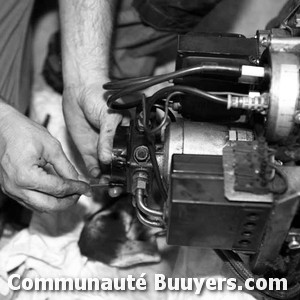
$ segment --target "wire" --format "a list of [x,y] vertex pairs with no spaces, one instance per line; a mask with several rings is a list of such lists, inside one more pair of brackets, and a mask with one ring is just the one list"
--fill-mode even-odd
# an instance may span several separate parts
[[[155,103],[162,98],[171,93],[171,97],[172,97],[176,94],[180,94],[185,93],[190,94],[207,99],[209,99],[213,101],[218,103],[227,104],[227,99],[220,97],[214,96],[207,93],[196,88],[189,87],[185,86],[177,85],[176,86],[172,86],[166,87],[160,90],[153,94],[150,98],[146,98],[145,94],[142,95],[142,101],[141,99],[143,110],[143,125],[145,129],[145,130],[148,134],[152,134],[157,132],[166,124],[162,123],[160,125],[161,127],[157,130],[155,129],[152,133],[150,130],[148,126],[148,116],[150,113]],[[165,110],[167,106],[168,105],[165,105]],[[168,100],[168,95],[167,98]]]
[[[167,112],[169,119],[170,117],[171,122],[176,122],[176,118],[175,116],[169,108]],[[161,104],[157,104],[157,103],[152,106],[163,111],[164,113],[165,111],[165,106]]]
[[192,87],[185,86],[181,85],[175,85],[173,86],[169,86],[162,89],[153,94],[149,99],[149,105],[150,109],[151,109],[154,103],[165,96],[166,95],[173,92],[179,92],[189,94],[209,100],[218,103],[222,104],[227,105],[227,98],[225,98],[213,95],[205,91]]
[[167,99],[165,104],[166,109],[171,96],[172,97],[179,94],[185,93],[190,94],[207,99],[211,100],[218,103],[227,104],[227,99],[220,97],[211,95],[207,93],[196,88],[178,85],[166,87],[160,90],[155,93],[149,98],[144,95],[142,96],[143,118],[143,125],[146,132],[151,135],[156,133],[165,125],[167,114],[163,121],[156,129],[150,130],[148,124],[148,117],[155,103],[159,100],[167,95]]
[[[286,175],[278,166],[274,164],[270,164],[270,165],[274,170],[275,168],[275,173],[283,180],[284,186],[280,189],[274,189],[273,187],[271,188],[270,189],[272,193],[280,194],[284,194],[288,189],[288,179]],[[271,182],[274,183],[274,180]]]
[[[164,203],[167,199],[167,192],[164,185],[161,177],[159,168],[158,163],[156,157],[155,148],[153,144],[153,142],[148,139],[148,146],[150,157],[151,162],[153,167],[154,175],[156,179],[159,190],[164,201]],[[147,136],[148,138],[148,135]]]
[[209,91],[210,94],[217,95],[230,95],[234,96],[247,97],[249,96],[249,94],[245,94],[233,92],[228,92],[224,91],[223,93],[223,91],[221,92]]
[[161,122],[156,128],[152,129],[149,128],[148,123],[148,119],[147,117],[150,109],[151,112],[151,107],[148,111],[147,108],[146,110],[147,104],[144,97],[142,102],[143,106],[144,115],[143,120],[143,126],[145,131],[150,135],[158,133],[168,122],[168,113],[166,113],[168,111],[169,103],[170,99],[174,96],[182,93],[177,91],[168,95],[165,101],[165,105],[164,109],[165,113],[164,116]]
[[[183,69],[167,74],[155,76],[150,79],[146,78],[142,79],[130,79],[130,83],[128,87],[118,90],[109,97],[107,103],[108,107],[115,109],[125,109],[123,104],[115,103],[119,98],[137,91],[143,90],[152,86],[166,81],[173,80],[180,77],[188,76],[196,74],[216,74],[228,76],[241,76],[241,68],[234,66],[226,66],[204,65],[201,65]],[[102,87],[106,88],[113,85],[114,90],[117,85],[118,88],[125,87],[124,82],[119,83],[119,87],[117,82],[113,83],[111,82]],[[199,90],[197,90],[202,92],[202,96],[209,95],[209,93]]]
[[[155,102],[159,100],[167,94],[172,93],[168,96],[172,97],[179,92],[182,93],[182,92],[191,94],[199,96],[203,96],[211,100],[215,101],[219,103],[227,104],[227,100],[224,98],[211,95],[203,91],[199,90],[195,88],[177,85],[175,86],[166,87],[153,94],[148,100],[144,94],[142,96],[143,118],[143,124],[145,132],[148,142],[148,146],[151,160],[156,180],[163,199],[166,200],[167,198],[167,193],[160,175],[160,172],[155,153],[155,148],[152,135],[159,131],[165,124],[165,117],[161,124],[156,128],[150,131],[148,124],[149,122],[148,117]],[[166,106],[167,108],[168,101],[166,99]]]
[[104,89],[109,90],[118,90],[122,89],[127,88],[130,86],[147,82],[153,78],[153,76],[146,76],[144,77],[130,78],[112,81],[104,84],[103,87]]

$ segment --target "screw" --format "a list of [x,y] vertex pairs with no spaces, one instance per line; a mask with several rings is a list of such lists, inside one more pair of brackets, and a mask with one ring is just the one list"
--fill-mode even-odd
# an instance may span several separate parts
[[149,156],[149,151],[147,147],[145,146],[139,146],[135,149],[134,154],[134,156],[138,163],[139,162],[143,162],[147,160]]

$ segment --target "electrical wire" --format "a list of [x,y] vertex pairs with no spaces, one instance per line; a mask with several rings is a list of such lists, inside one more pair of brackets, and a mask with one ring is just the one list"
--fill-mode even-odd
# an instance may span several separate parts
[[209,91],[210,94],[215,95],[229,95],[243,97],[248,97],[249,95],[250,94],[245,94],[233,92],[224,91],[223,93],[223,91],[221,92]]
[[[166,97],[164,110],[165,112],[164,116],[162,120],[158,126],[153,129],[149,128],[148,124],[148,120],[147,115],[148,117],[149,110],[147,110],[147,104],[145,100],[146,98],[144,97],[142,102],[144,115],[143,118],[143,125],[145,132],[150,135],[158,133],[168,122],[168,113],[166,113],[168,111],[169,103],[170,99],[174,96],[176,95],[183,94],[180,92],[174,92],[170,94]],[[151,112],[151,107],[150,110]]]
[[[271,163],[270,166],[274,169],[276,174],[282,179],[284,185],[283,186],[281,189],[274,189],[272,186],[270,189],[271,192],[277,194],[284,194],[288,189],[288,179],[285,173],[276,165]],[[274,183],[274,179],[273,179],[272,183]]]
[[153,105],[160,99],[164,97],[170,93],[177,92],[179,92],[192,95],[221,104],[227,105],[227,98],[216,96],[209,93],[205,91],[192,87],[185,86],[181,85],[173,85],[175,86],[170,86],[163,88],[155,93],[149,98],[148,103],[149,101],[148,106],[149,110],[151,110]]
[[161,194],[162,198],[164,202],[167,200],[167,192],[161,177],[159,168],[158,163],[156,157],[155,148],[152,141],[149,140],[149,136],[148,139],[148,145],[147,145],[149,150],[150,158],[153,168],[155,179],[156,177],[157,185]]
[[[180,77],[188,76],[198,74],[216,74],[226,76],[241,76],[241,68],[236,66],[226,66],[204,65],[201,65],[192,67],[189,68],[181,69],[177,71],[162,75],[154,76],[150,79],[146,78],[138,79],[130,79],[129,86],[125,87],[124,82],[115,83],[111,82],[103,86],[106,90],[109,86],[111,90],[118,90],[111,95],[108,99],[107,103],[108,107],[115,109],[127,109],[123,106],[126,104],[115,103],[118,99],[126,95],[130,94],[134,92],[143,90],[152,86],[166,81],[173,80]],[[202,92],[202,96],[211,95],[205,91],[197,90]]]
[[[167,111],[168,117],[169,117],[171,122],[176,122],[176,118],[175,116],[169,108]],[[164,113],[165,111],[165,106],[161,104],[157,104],[157,103],[152,106],[163,111]]]
[[[161,122],[160,128],[157,130],[151,131],[148,126],[148,121],[149,123],[148,117],[151,112],[152,108],[155,104],[158,101],[165,97],[167,94],[172,96],[180,94],[185,93],[211,100],[218,103],[227,104],[227,99],[209,94],[196,88],[178,85],[166,87],[158,91],[148,98],[143,94],[141,99],[143,110],[143,125],[145,130],[148,134],[152,134],[158,132],[165,124]],[[167,105],[165,105],[166,110]]]
[[[145,133],[147,142],[147,146],[149,150],[150,158],[153,168],[155,178],[160,192],[163,200],[166,201],[167,197],[167,192],[161,177],[156,155],[155,147],[153,137],[149,130],[145,130]],[[148,121],[147,106],[146,97],[144,93],[142,96],[142,100],[143,106],[142,104],[143,110],[143,125],[144,129],[148,128],[148,124],[147,126]]]
[[[146,76],[142,77],[128,78],[126,79],[116,80],[109,82],[105,83],[103,86],[104,89],[109,90],[119,90],[127,88],[130,86],[147,82],[152,79],[153,79],[153,76]],[[160,76],[162,75],[159,75],[156,77]]]
[[[148,126],[149,121],[148,117],[155,102],[159,100],[164,96],[169,93],[166,100],[165,107],[167,109],[170,98],[183,92],[190,93],[198,95],[203,95],[202,91],[198,90],[199,89],[183,86],[171,86],[162,89],[155,93],[148,101],[144,93],[142,96],[143,118],[143,125],[148,142],[148,146],[151,160],[156,180],[163,199],[166,200],[167,198],[167,193],[160,175],[159,167],[157,161],[155,153],[155,148],[153,140],[153,136],[166,124],[167,117],[167,113],[159,126],[153,129],[149,129],[149,124]],[[214,97],[214,100],[226,104],[226,99],[215,96],[209,95],[208,98]]]

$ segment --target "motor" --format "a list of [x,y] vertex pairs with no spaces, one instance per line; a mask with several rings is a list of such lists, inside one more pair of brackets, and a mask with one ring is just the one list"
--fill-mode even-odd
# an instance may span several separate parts
[[[177,53],[176,70],[168,74],[109,82],[103,86],[111,92],[108,102],[108,107],[119,110],[135,108],[135,116],[129,127],[120,127],[116,135],[110,174],[111,183],[123,186],[126,191],[131,194],[138,218],[145,225],[166,230],[168,243],[174,245],[196,246],[234,252],[249,255],[251,270],[257,274],[269,274],[278,258],[294,257],[300,249],[299,198],[300,189],[299,140],[300,108],[299,103],[300,35],[297,17],[300,4],[297,4],[279,27],[269,30],[258,30],[254,39],[234,34],[206,34],[196,33],[179,36]],[[166,81],[173,81],[170,85],[159,90],[149,97],[142,92],[149,87]],[[136,96],[134,101],[120,103],[118,99],[131,94]],[[158,116],[158,111],[162,111],[163,115]]]

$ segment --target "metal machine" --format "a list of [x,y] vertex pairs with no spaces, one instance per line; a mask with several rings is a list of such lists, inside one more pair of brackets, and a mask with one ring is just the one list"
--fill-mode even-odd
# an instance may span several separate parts
[[[251,271],[258,275],[288,277],[291,288],[289,292],[268,294],[275,299],[293,299],[300,292],[298,280],[300,241],[299,205],[300,195],[300,146],[299,142],[300,106],[300,45],[299,4],[297,4],[278,28],[257,31],[255,38],[246,38],[240,35],[226,34],[190,34],[179,36],[176,71],[169,74],[110,82],[103,86],[112,92],[107,105],[118,110],[135,108],[136,113],[130,127],[120,127],[116,135],[110,174],[111,183],[123,186],[132,196],[138,218],[144,225],[166,229],[167,243],[174,245],[196,246],[216,249],[230,261],[237,272],[245,278],[250,274],[237,267],[237,253],[249,255]],[[168,86],[147,97],[141,91],[164,81],[173,81]],[[135,95],[135,100],[123,103],[118,100],[126,95]],[[163,115],[158,116],[157,111],[162,111]]]

